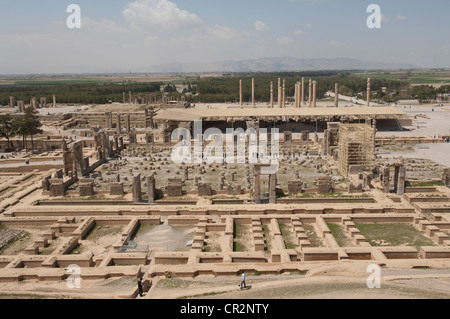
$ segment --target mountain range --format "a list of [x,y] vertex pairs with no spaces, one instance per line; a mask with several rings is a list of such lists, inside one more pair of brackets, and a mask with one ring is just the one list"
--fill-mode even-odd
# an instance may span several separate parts
[[166,73],[198,73],[202,72],[206,73],[211,72],[283,72],[337,70],[375,70],[380,69],[384,70],[389,69],[415,69],[420,67],[405,63],[393,63],[366,61],[356,59],[344,58],[328,59],[324,58],[306,59],[290,57],[281,57],[279,58],[265,58],[236,61],[231,60],[208,63],[172,63],[158,64],[140,70],[145,72]]

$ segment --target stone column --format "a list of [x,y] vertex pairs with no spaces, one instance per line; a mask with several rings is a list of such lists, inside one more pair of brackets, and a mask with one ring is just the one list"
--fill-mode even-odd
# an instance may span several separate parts
[[383,180],[382,182],[384,189],[384,193],[389,193],[390,191],[390,167],[388,166],[384,166],[382,169]]
[[445,168],[443,171],[442,178],[442,182],[443,182],[445,186],[449,187],[450,185],[450,168]]
[[23,113],[24,111],[24,101],[17,101],[19,114],[20,113]]
[[252,105],[255,106],[255,81],[253,77],[252,80]]
[[137,144],[136,135],[135,133],[130,133],[128,134],[129,140],[129,145],[131,146],[135,146]]
[[399,174],[400,170],[400,165],[398,164],[397,163],[394,167],[394,192],[397,193],[398,189]]
[[123,104],[126,104],[126,94],[127,93],[123,92]]
[[126,116],[126,122],[127,132],[130,132],[131,130],[131,123],[130,118],[130,114],[129,112]]
[[282,107],[285,108],[286,104],[286,88],[285,79],[283,79],[282,97]]
[[114,143],[115,151],[118,151],[119,149],[119,138],[118,136],[114,136]]
[[273,108],[274,106],[274,94],[273,81],[271,81],[270,88],[270,107]]
[[169,146],[170,148],[171,144],[171,133],[169,132],[164,132],[163,138],[164,140],[163,139],[164,146]]
[[10,96],[10,100],[9,105],[10,108],[14,108],[14,97],[12,96]]
[[296,82],[295,87],[294,99],[295,103],[295,108],[299,107],[298,106],[298,82]]
[[155,180],[154,176],[147,176],[148,195],[148,202],[149,204],[153,204],[154,203],[155,195]]
[[306,79],[302,78],[302,82],[301,86],[302,90],[301,93],[301,106],[304,102],[305,90],[305,80]]
[[154,137],[153,133],[149,132],[147,132],[145,137],[146,145],[154,145]]
[[311,107],[312,99],[312,79],[310,79],[309,82],[309,96],[308,103],[309,107]]
[[367,102],[366,106],[368,107],[370,106],[371,90],[371,80],[372,79],[368,78],[367,83]]
[[56,94],[53,94],[53,108],[56,108]]
[[339,97],[339,84],[337,83],[335,83],[335,105],[336,109],[338,107]]
[[272,174],[270,175],[269,176],[269,201],[271,204],[275,204],[276,202],[276,174]]
[[138,175],[133,177],[132,194],[133,198],[133,202],[137,203],[142,202],[141,182],[141,176],[139,173]]
[[131,104],[132,104],[132,93],[133,92],[129,91],[129,99],[128,103]]
[[118,113],[116,115],[116,127],[119,134],[121,131],[121,115],[122,114]]
[[399,169],[398,180],[397,184],[398,186],[397,191],[397,195],[403,195],[405,192],[406,173],[406,167],[402,166]]
[[278,78],[278,108],[281,108],[282,106],[282,95],[281,80],[282,79]]
[[261,169],[260,171],[260,166],[256,165],[254,167],[254,185],[253,189],[254,197],[254,202],[255,204],[259,204],[261,203],[261,199],[260,192],[261,192],[260,187],[260,175]]
[[106,112],[105,115],[105,128],[110,129],[112,126],[112,113],[110,112]]
[[102,151],[102,148],[103,147],[99,146],[97,148],[97,160],[103,162],[104,158],[105,160],[104,155]]
[[239,105],[241,106],[243,105],[243,101],[242,88],[242,80],[239,81],[240,86],[239,93],[240,100]]
[[317,82],[315,81],[313,81],[313,107],[316,108],[316,104],[317,90]]

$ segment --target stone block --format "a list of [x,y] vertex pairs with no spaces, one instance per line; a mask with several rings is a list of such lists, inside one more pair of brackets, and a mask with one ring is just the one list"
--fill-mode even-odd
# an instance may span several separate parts
[[199,183],[198,186],[198,195],[201,196],[211,196],[212,194],[211,183]]
[[124,195],[124,187],[123,183],[119,182],[121,183],[113,182],[115,183],[110,183],[110,195],[115,196],[120,196]]

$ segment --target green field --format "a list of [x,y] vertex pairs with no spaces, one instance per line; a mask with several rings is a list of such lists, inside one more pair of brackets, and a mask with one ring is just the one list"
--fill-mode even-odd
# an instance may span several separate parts
[[370,243],[373,246],[380,246],[379,242],[383,240],[390,246],[413,246],[417,247],[424,246],[435,246],[432,240],[424,235],[424,232],[417,230],[412,224],[406,223],[380,224],[377,224],[356,224],[356,226],[360,231],[362,235],[366,237],[366,241]]
[[373,72],[355,73],[355,75],[360,76],[366,78],[370,77],[372,79],[400,80],[406,81],[413,85],[423,85],[450,84],[450,70],[441,69],[439,70],[415,70],[409,71],[405,70],[399,71],[385,71]]

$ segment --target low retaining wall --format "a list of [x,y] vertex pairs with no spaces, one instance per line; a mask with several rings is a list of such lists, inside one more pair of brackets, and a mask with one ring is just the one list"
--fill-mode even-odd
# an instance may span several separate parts
[[422,246],[424,247],[420,247],[420,251],[419,252],[420,258],[428,259],[443,258],[450,258],[450,247],[444,247],[426,246]]
[[341,197],[339,198],[281,198],[277,199],[277,203],[280,204],[299,204],[328,203],[376,203],[375,199],[373,198],[363,198]]

